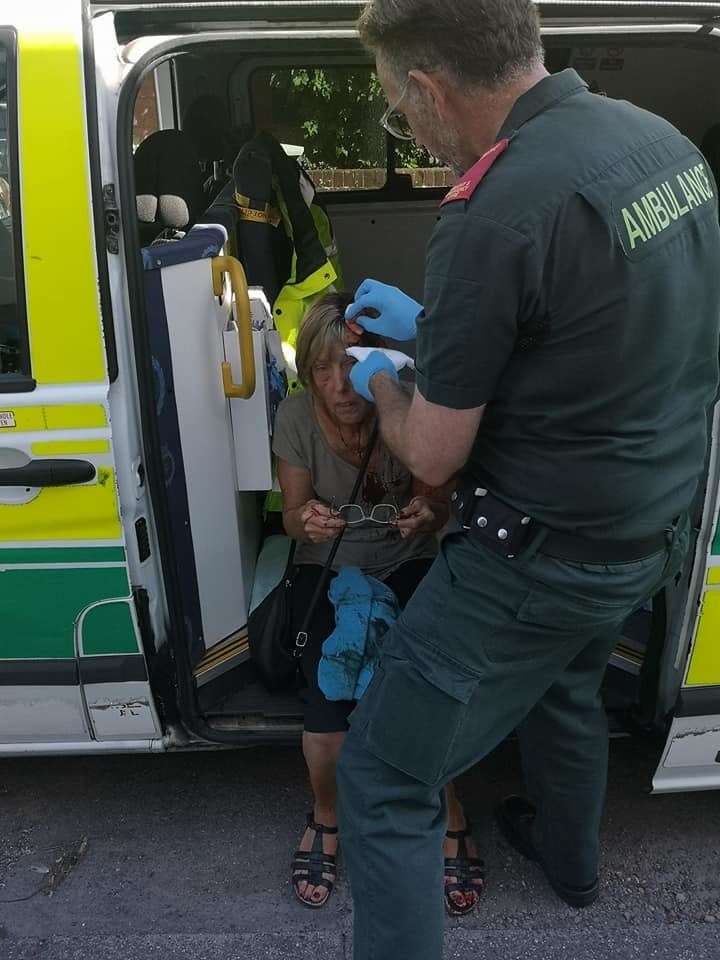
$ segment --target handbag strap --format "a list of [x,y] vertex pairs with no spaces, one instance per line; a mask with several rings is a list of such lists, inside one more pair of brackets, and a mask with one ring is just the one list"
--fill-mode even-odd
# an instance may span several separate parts
[[[334,560],[345,532],[344,527],[335,539],[324,566],[299,630],[296,636],[293,654],[295,658],[301,657],[308,640],[308,629],[317,604],[324,590]],[[376,444],[379,432],[379,419],[376,419],[348,503],[351,505],[355,503],[368,467],[372,453]]]

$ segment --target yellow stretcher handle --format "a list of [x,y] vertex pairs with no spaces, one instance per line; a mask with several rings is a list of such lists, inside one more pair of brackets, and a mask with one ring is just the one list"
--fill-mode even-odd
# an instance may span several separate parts
[[236,308],[236,315],[243,379],[241,384],[236,384],[233,380],[232,365],[227,361],[221,363],[222,380],[225,396],[229,398],[248,399],[253,396],[256,386],[256,376],[250,304],[246,275],[240,262],[232,256],[220,256],[212,259],[212,268],[213,290],[215,296],[222,296],[224,273],[228,274]]

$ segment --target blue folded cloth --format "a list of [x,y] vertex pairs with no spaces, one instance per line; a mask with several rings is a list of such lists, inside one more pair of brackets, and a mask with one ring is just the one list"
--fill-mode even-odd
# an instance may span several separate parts
[[330,701],[359,700],[369,685],[378,661],[383,636],[401,612],[394,592],[382,582],[364,574],[358,567],[345,567],[332,581],[329,591],[329,597],[335,608],[336,628],[324,642],[318,670],[319,687]]

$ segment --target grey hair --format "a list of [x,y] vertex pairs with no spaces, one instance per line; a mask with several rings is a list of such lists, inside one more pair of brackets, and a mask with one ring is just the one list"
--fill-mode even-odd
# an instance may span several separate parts
[[362,41],[401,79],[412,69],[447,72],[461,87],[479,87],[494,89],[522,77],[544,59],[538,11],[532,0],[369,0],[357,23]]
[[[352,295],[344,292],[331,292],[324,295],[311,306],[303,319],[297,339],[295,362],[299,380],[304,386],[312,388],[313,383],[312,374],[313,366],[326,351],[338,343],[345,346],[349,330],[345,321],[345,309],[353,300]],[[380,337],[364,332],[360,337],[358,343],[363,346],[384,346],[384,341]]]

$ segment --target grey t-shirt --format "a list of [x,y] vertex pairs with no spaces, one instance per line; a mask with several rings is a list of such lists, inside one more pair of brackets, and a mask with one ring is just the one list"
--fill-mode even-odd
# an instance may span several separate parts
[[[315,416],[310,392],[306,391],[285,399],[280,406],[275,421],[273,448],[275,454],[292,466],[309,470],[317,499],[336,508],[348,503],[359,469],[338,456],[330,447]],[[367,574],[383,579],[408,559],[433,558],[437,551],[437,538],[432,534],[424,534],[404,541],[395,527],[369,522],[347,526],[333,565],[335,571],[347,566],[358,566]],[[412,498],[412,476],[402,464],[396,460],[379,440],[356,501],[368,516],[375,504],[391,503],[401,510]],[[300,564],[324,564],[332,545],[331,541],[323,544],[299,543],[296,552],[296,562]]]

